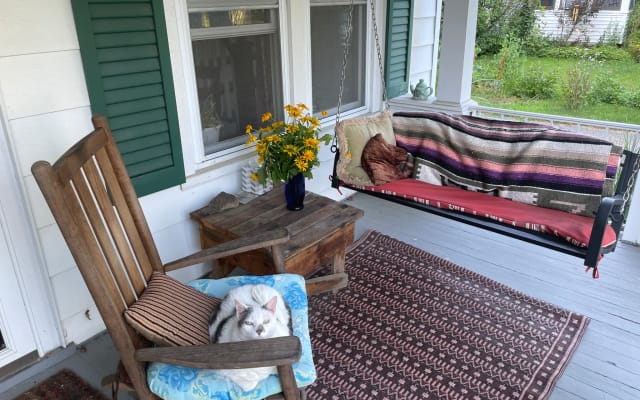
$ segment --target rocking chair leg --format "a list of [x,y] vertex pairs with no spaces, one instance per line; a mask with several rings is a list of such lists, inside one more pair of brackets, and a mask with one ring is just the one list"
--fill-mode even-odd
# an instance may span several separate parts
[[278,372],[281,384],[283,391],[284,398],[287,400],[300,400],[301,397],[299,389],[297,387],[293,370],[292,366],[290,365],[282,365],[277,367]]

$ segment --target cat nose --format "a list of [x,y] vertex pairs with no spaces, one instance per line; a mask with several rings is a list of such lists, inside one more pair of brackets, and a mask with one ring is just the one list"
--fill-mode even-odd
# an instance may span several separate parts
[[259,335],[261,335],[264,330],[263,326],[261,325],[256,329],[256,333]]

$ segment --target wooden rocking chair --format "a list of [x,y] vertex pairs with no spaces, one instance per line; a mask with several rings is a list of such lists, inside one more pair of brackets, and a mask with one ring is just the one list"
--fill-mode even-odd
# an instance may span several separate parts
[[[253,341],[208,345],[173,347],[156,347],[130,326],[125,319],[124,312],[139,299],[155,271],[162,274],[183,267],[260,248],[271,247],[275,259],[279,251],[278,245],[288,240],[287,231],[264,232],[254,236],[240,238],[163,265],[123,162],[106,120],[103,116],[94,116],[93,121],[95,129],[71,148],[52,165],[44,161],[38,161],[32,167],[32,171],[67,243],[119,353],[122,365],[139,399],[158,399],[148,388],[146,369],[148,362],[160,362],[202,369],[220,369],[277,366],[284,399],[297,399],[301,397],[291,365],[301,357],[301,344],[298,337],[293,336]],[[346,275],[341,274],[309,283],[308,287],[312,292],[336,289],[346,284]]]

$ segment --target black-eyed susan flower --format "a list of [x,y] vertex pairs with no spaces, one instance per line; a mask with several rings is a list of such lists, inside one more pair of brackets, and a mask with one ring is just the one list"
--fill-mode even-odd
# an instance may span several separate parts
[[[307,178],[312,178],[312,168],[321,164],[317,157],[321,143],[328,145],[331,139],[329,133],[321,136],[319,131],[320,125],[318,118],[310,114],[309,108],[303,103],[284,106],[287,117],[285,121],[273,121],[273,113],[265,112],[261,117],[261,122],[265,125],[258,129],[248,124],[245,131],[248,136],[246,145],[255,145],[255,150],[258,157],[259,168],[251,178],[264,184],[268,178],[275,182],[281,181],[286,182],[297,174],[301,173]],[[322,112],[322,117],[327,116],[327,112]]]

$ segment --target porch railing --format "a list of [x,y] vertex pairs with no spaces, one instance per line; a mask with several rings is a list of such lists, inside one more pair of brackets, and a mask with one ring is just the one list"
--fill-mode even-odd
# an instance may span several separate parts
[[540,123],[549,125],[599,137],[626,148],[632,148],[640,145],[640,125],[585,119],[527,112],[480,106],[476,106],[471,109],[471,114],[475,116],[488,118]]

